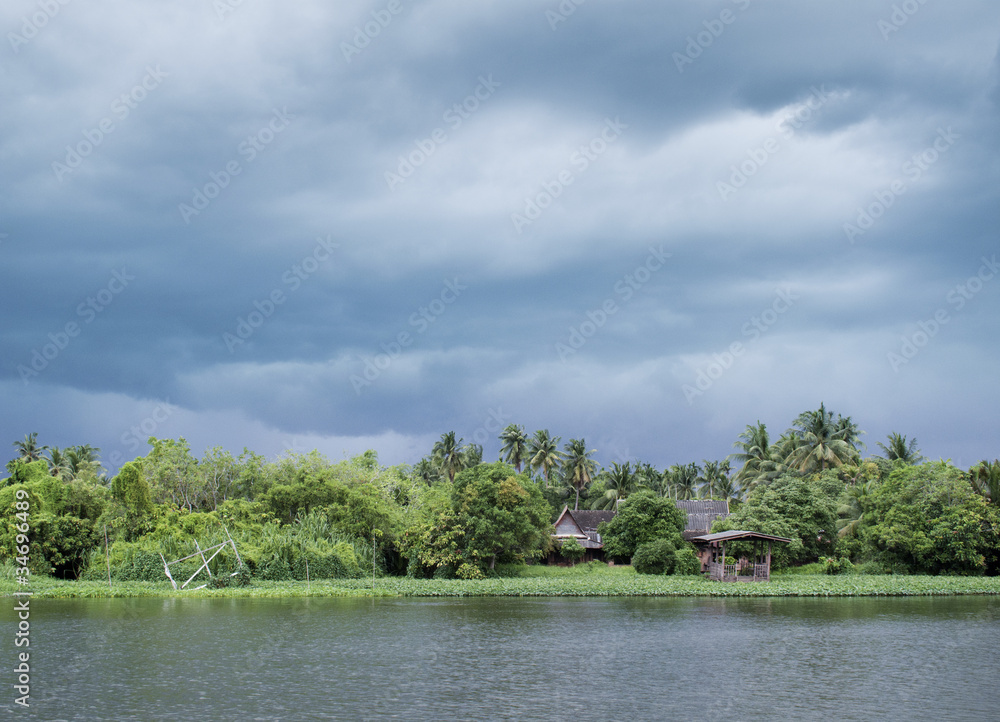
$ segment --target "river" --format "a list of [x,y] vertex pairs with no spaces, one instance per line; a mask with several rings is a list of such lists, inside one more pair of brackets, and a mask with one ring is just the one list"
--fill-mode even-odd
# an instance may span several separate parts
[[1000,599],[993,597],[914,597],[910,598],[732,598],[185,599],[34,600],[31,606],[31,706],[27,711],[13,704],[15,616],[9,599],[4,604],[4,712],[8,718],[56,720],[206,720],[349,719],[474,720],[485,719],[634,720],[811,719],[834,720],[990,720],[999,718]]

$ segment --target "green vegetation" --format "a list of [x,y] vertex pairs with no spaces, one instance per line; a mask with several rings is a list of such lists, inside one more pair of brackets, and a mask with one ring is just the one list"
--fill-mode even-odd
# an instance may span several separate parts
[[[552,588],[552,593],[671,593],[669,589],[715,590],[698,579],[659,579],[697,573],[698,565],[692,546],[680,537],[686,519],[674,500],[700,497],[729,500],[732,513],[712,530],[741,529],[788,537],[792,543],[774,546],[774,569],[820,574],[823,585],[859,583],[872,593],[895,589],[909,575],[991,577],[1000,573],[1000,461],[983,461],[966,470],[922,459],[916,441],[895,432],[879,445],[882,455],[863,457],[858,425],[823,406],[803,413],[773,442],[764,424],[747,425],[726,460],[676,463],[662,470],[640,461],[621,461],[600,469],[583,437],[562,441],[545,429],[530,434],[513,423],[500,432],[502,462],[483,463],[483,448],[447,431],[418,464],[384,467],[373,450],[335,463],[317,452],[286,455],[270,461],[246,449],[238,456],[216,447],[196,459],[185,440],[149,438],[150,453],[125,463],[111,479],[101,467],[97,449],[85,444],[60,449],[39,444],[36,433],[13,443],[17,457],[7,464],[8,477],[0,481],[0,562],[28,567],[34,589],[96,589],[110,577],[114,589],[160,589],[166,582],[162,564],[234,540],[240,557],[225,545],[193,585],[209,584],[230,595],[297,587],[362,591],[373,577],[382,590],[454,589],[465,593]],[[529,577],[520,565],[539,561],[552,550],[551,525],[564,506],[618,511],[601,529],[607,559],[633,562],[640,574],[582,564],[569,576],[552,576],[533,565]],[[171,566],[175,579],[186,580],[202,566],[198,557]],[[562,550],[565,559],[579,559],[582,551],[569,542]],[[789,584],[796,580],[785,574],[771,583]],[[734,542],[726,552],[744,553]]]
[[[1000,578],[939,576],[871,575],[846,574],[833,576],[821,573],[776,575],[770,582],[727,584],[707,581],[698,576],[637,575],[631,567],[611,567],[595,562],[569,568],[533,566],[509,570],[506,576],[470,580],[456,579],[415,579],[404,577],[382,577],[375,580],[374,595],[387,597],[538,596],[707,596],[720,597],[815,596],[826,597],[964,595],[1000,594]],[[372,579],[335,579],[318,581],[256,581],[252,586],[176,591],[166,582],[136,582],[114,583],[110,591],[106,581],[71,581],[46,578],[34,580],[33,588],[36,598],[99,597],[204,597],[373,596]],[[15,590],[11,572],[6,574],[0,566],[0,595],[6,595]]]

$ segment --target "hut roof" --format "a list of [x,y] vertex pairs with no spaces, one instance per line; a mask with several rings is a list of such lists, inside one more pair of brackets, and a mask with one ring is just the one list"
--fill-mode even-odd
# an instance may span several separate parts
[[720,532],[698,536],[693,538],[695,541],[709,542],[720,542],[740,540],[763,540],[790,543],[791,539],[751,531],[739,530],[729,530],[731,531]]

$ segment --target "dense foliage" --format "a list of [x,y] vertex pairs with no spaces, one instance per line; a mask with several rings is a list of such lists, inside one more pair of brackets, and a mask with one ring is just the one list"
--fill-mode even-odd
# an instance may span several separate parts
[[[123,585],[162,582],[164,563],[234,540],[240,558],[228,546],[208,565],[215,586],[252,580],[256,583],[397,576],[477,579],[501,575],[503,565],[539,561],[551,548],[551,525],[564,506],[618,511],[615,519],[601,527],[607,559],[633,562],[641,572],[695,574],[699,566],[691,545],[681,540],[685,517],[673,501],[698,497],[729,500],[732,514],[713,528],[759,531],[791,539],[773,548],[776,569],[814,564],[841,577],[853,572],[946,575],[997,575],[1000,562],[1000,461],[983,461],[967,470],[922,458],[915,440],[893,432],[879,447],[881,455],[863,457],[858,424],[822,406],[800,414],[776,440],[760,421],[741,432],[728,459],[678,462],[662,470],[637,460],[620,460],[600,469],[583,437],[564,442],[545,429],[529,433],[513,423],[500,432],[502,463],[482,463],[483,447],[448,432],[413,466],[382,467],[374,450],[335,463],[318,453],[289,453],[271,461],[245,448],[238,456],[216,446],[195,458],[186,440],[149,438],[149,453],[126,463],[109,479],[93,446],[46,447],[31,433],[13,444],[17,457],[5,466],[10,476],[0,481],[0,564],[14,559],[18,526],[29,525],[30,551],[21,557],[33,574],[100,581],[109,575]],[[199,557],[171,566],[181,581],[202,566]],[[572,559],[583,552],[567,542],[562,556]],[[734,543],[726,553],[747,553]]]

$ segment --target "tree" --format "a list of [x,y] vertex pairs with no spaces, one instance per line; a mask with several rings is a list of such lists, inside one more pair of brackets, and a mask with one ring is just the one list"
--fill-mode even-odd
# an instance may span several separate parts
[[605,491],[592,505],[593,509],[617,510],[619,503],[640,487],[640,482],[637,474],[631,470],[630,461],[623,465],[613,461],[611,469],[603,474],[603,479]]
[[481,445],[473,443],[464,446],[461,451],[462,469],[470,468],[482,463],[483,457],[483,449]]
[[[815,561],[821,556],[835,556],[838,501],[846,485],[829,471],[823,474],[804,475],[792,473],[782,475],[768,484],[755,487],[741,507],[727,518],[715,521],[712,532],[735,530],[754,531],[792,539],[791,544],[776,544],[773,551],[773,563],[778,568]],[[742,553],[746,548],[734,542],[733,551]]]
[[605,522],[599,525],[606,556],[618,559],[631,559],[640,544],[662,538],[671,540],[676,547],[681,545],[681,535],[686,523],[686,514],[678,508],[672,500],[657,496],[653,491],[641,490],[632,494],[620,504],[618,514],[609,522]]
[[697,480],[700,482],[699,497],[704,498],[721,497],[727,499],[734,495],[735,488],[731,482],[729,475],[730,470],[729,461],[725,460],[721,462],[705,460],[703,469]]
[[586,549],[582,546],[576,538],[571,536],[562,540],[560,544],[560,554],[565,558],[570,560],[572,567],[586,553]]
[[503,460],[512,465],[518,474],[521,472],[522,465],[528,456],[528,439],[522,426],[511,424],[504,429],[499,438],[503,443],[501,449]]
[[196,459],[191,455],[188,443],[183,437],[177,440],[149,437],[148,442],[153,448],[144,460],[143,469],[149,482],[154,501],[161,503],[169,502],[192,511],[208,507],[208,495],[204,477]]
[[148,526],[153,510],[151,491],[144,472],[142,460],[134,460],[123,465],[112,480],[111,487],[112,497],[125,509],[124,528],[126,542],[130,541],[142,534]]
[[54,446],[47,449],[48,453],[47,458],[51,475],[64,480],[71,479],[69,463],[67,458],[63,451],[57,447]]
[[801,472],[823,471],[829,466],[838,467],[859,458],[857,447],[859,432],[849,418],[834,417],[833,412],[827,411],[822,403],[818,410],[803,412],[793,424],[793,434],[799,442],[794,449],[790,451],[785,459],[785,463]]
[[695,461],[685,465],[680,465],[676,464],[670,467],[669,474],[670,482],[675,499],[689,500],[695,498],[700,471]]
[[879,441],[877,445],[881,448],[884,453],[883,457],[888,461],[898,461],[908,465],[915,465],[924,461],[924,457],[920,455],[916,438],[907,441],[906,437],[901,435],[896,432],[891,432],[888,437],[889,442],[888,446]]
[[576,495],[574,510],[578,510],[580,493],[588,487],[592,480],[592,476],[595,470],[595,462],[589,457],[597,450],[587,450],[585,439],[571,439],[565,446],[565,457],[563,463],[563,474],[565,481],[575,489]]
[[562,461],[563,455],[558,448],[561,437],[552,437],[547,429],[536,431],[534,435],[528,442],[528,464],[534,471],[540,471],[545,481],[546,486],[550,485],[552,469],[557,467]]
[[18,453],[18,458],[31,462],[42,458],[42,453],[49,447],[37,445],[37,431],[26,435],[23,440],[13,442],[13,445],[16,449]]
[[997,571],[1000,524],[1000,511],[973,490],[962,471],[943,462],[913,466],[898,466],[872,491],[870,520],[860,532],[870,554],[889,569],[906,573],[953,574],[979,574]]
[[455,431],[449,431],[442,435],[441,439],[435,443],[432,452],[432,456],[439,467],[447,474],[449,481],[454,482],[455,475],[464,468],[464,461],[462,453],[462,439],[456,439]]
[[638,574],[664,575],[672,573],[676,562],[675,554],[676,548],[671,539],[659,538],[639,545],[631,559],[631,564]]
[[969,470],[970,481],[974,490],[995,506],[1000,506],[1000,460],[989,461],[983,460]]
[[768,462],[770,462],[772,452],[765,424],[758,420],[757,425],[747,425],[746,429],[739,436],[733,446],[741,450],[731,454],[727,457],[743,464],[735,476],[736,481],[752,486],[767,469]]

